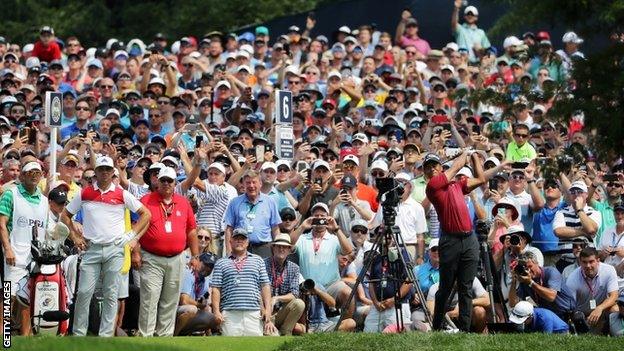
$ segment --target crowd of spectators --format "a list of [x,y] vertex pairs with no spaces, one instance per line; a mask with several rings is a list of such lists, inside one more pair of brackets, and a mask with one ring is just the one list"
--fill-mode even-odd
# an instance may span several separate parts
[[[99,335],[285,335],[332,331],[396,332],[395,307],[401,309],[405,325],[416,330],[429,330],[423,307],[433,312],[439,281],[440,221],[425,192],[427,168],[440,164],[446,169],[458,155],[476,154],[487,182],[464,195],[472,219],[492,221],[488,238],[498,293],[492,302],[480,279],[474,279],[471,331],[486,333],[493,303],[498,320],[525,325],[528,331],[624,335],[624,219],[622,158],[618,149],[601,159],[595,149],[601,138],[586,130],[583,111],[565,117],[548,114],[557,94],[575,94],[570,75],[577,60],[583,60],[582,39],[572,31],[564,35],[558,51],[547,31],[508,36],[502,43],[492,43],[478,23],[479,9],[456,0],[449,27],[454,41],[435,49],[420,34],[418,18],[427,14],[397,13],[397,29],[389,33],[364,24],[356,28],[341,27],[332,35],[315,32],[315,19],[276,35],[263,25],[241,35],[212,31],[201,37],[188,36],[175,40],[158,33],[151,41],[111,39],[96,48],[82,46],[79,36],[57,37],[52,27],[42,26],[34,44],[16,43],[0,36],[0,133],[2,138],[0,224],[4,258],[4,276],[18,292],[30,255],[16,213],[41,203],[49,203],[48,221],[68,223],[73,245],[87,252],[82,259],[77,292],[77,336],[86,334],[92,298],[101,299]],[[350,305],[345,306],[383,219],[376,179],[392,178],[404,189],[396,210],[396,221],[418,281],[387,285],[382,279],[388,267],[374,259]],[[63,93],[62,128],[52,129],[43,123],[45,92]],[[293,92],[292,126],[283,126],[274,121],[277,89]],[[283,158],[275,135],[285,127],[293,127],[294,158]],[[29,335],[28,309],[16,303],[15,322]],[[469,161],[451,180],[464,187],[475,171]],[[458,317],[457,296],[446,314],[452,320]],[[57,153],[57,174],[50,174],[50,154]],[[418,283],[427,301],[419,301],[413,285]],[[483,99],[488,94],[506,97],[498,101]],[[51,133],[58,133],[58,144],[51,144]],[[180,232],[182,242],[167,237]],[[126,259],[133,266],[120,269]]]

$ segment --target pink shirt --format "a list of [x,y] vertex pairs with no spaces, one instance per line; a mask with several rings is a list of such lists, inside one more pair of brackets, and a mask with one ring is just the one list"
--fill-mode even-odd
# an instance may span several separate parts
[[401,37],[400,45],[403,49],[404,48],[408,46],[413,46],[422,54],[426,56],[429,52],[431,49],[429,43],[425,40],[421,38],[409,38],[405,36]]

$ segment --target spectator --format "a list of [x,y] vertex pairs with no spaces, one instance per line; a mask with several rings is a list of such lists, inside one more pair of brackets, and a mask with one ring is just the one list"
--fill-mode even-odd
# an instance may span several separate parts
[[312,216],[304,220],[301,224],[291,235],[292,241],[299,259],[299,264],[301,268],[301,273],[304,279],[311,279],[334,299],[341,306],[346,302],[351,290],[340,278],[337,254],[346,255],[352,253],[352,246],[338,225],[333,217],[329,217],[329,208],[323,203],[316,203],[311,210]]
[[[616,226],[615,207],[622,204],[622,184],[618,181],[610,181],[605,183],[602,179],[602,177],[596,176],[590,185],[588,191],[588,204],[600,213],[602,220],[594,241],[597,247],[601,246],[603,234]],[[598,188],[604,189],[605,198],[599,200],[594,197]]]
[[32,50],[31,55],[32,57],[36,57],[42,62],[50,62],[54,60],[61,60],[61,49],[59,45],[56,41],[53,28],[49,26],[43,26],[39,31],[40,36],[38,41],[34,44],[33,52]]
[[533,214],[544,206],[544,200],[536,184],[535,174],[536,168],[530,163],[525,169],[512,169],[510,176],[509,189],[505,196],[513,200],[517,207],[519,207],[520,221],[528,233],[532,233]]
[[576,300],[576,308],[586,319],[587,323],[584,328],[576,328],[579,333],[590,331],[598,334],[602,332],[604,328],[608,327],[608,317],[610,312],[617,312],[616,301],[618,297],[618,282],[617,275],[614,268],[607,264],[601,263],[598,258],[598,253],[595,248],[587,247],[581,251],[580,256],[581,267],[577,268],[568,278],[566,283],[573,293]]
[[609,317],[610,335],[614,337],[620,337],[624,335],[624,293],[621,293],[617,300],[617,304],[619,311],[618,313],[611,313]]
[[273,239],[279,232],[279,225],[281,222],[276,203],[267,195],[260,193],[260,178],[258,174],[252,171],[247,171],[242,179],[245,187],[245,194],[239,196],[230,201],[226,210],[225,217],[226,230],[225,231],[226,253],[231,252],[230,244],[232,233],[235,228],[239,228],[247,231],[249,240],[248,244],[251,252],[265,258],[270,256],[270,244]]
[[[525,252],[520,255],[514,267],[509,295],[509,303],[512,308],[520,301],[526,300],[530,297],[537,307],[548,309],[556,314],[563,320],[568,320],[574,311],[576,302],[572,292],[568,287],[559,272],[553,267],[544,267],[537,262],[538,258],[531,252]],[[526,268],[523,273],[518,267]]]
[[527,161],[529,162],[537,157],[537,154],[533,146],[528,142],[530,134],[529,135],[530,128],[525,124],[519,123],[513,126],[513,136],[509,135],[509,139],[510,141],[507,147],[506,154],[506,159],[515,162],[522,162]]
[[369,203],[356,197],[357,187],[357,181],[352,175],[347,175],[342,178],[341,183],[341,190],[339,194],[332,202],[330,208],[330,212],[340,227],[343,233],[349,233],[353,222],[359,220],[370,221],[373,216]]
[[[404,10],[401,15],[401,20],[396,28],[395,42],[403,48],[408,56],[414,55],[413,57],[409,57],[409,59],[424,59],[431,49],[427,41],[419,37],[419,28],[417,20],[413,17],[409,10]],[[410,54],[410,47],[415,50]]]
[[624,205],[620,203],[616,205],[613,211],[614,212],[616,224],[605,232],[602,237],[600,245],[597,247],[601,250],[599,255],[602,262],[617,267],[621,265],[624,259],[624,235]]
[[[561,275],[565,281],[576,269],[580,267],[580,253],[584,248],[588,246],[589,243],[586,237],[577,237],[572,240],[572,254],[574,257],[574,262],[565,267]],[[550,265],[555,266],[556,262]]]
[[214,254],[208,253],[203,253],[198,257],[202,267],[197,271],[186,269],[184,270],[178,307],[174,335],[179,336],[190,335],[196,332],[203,332],[207,334],[218,326],[211,308],[210,291],[210,278],[216,262],[218,258]]
[[548,179],[543,183],[545,202],[544,206],[533,214],[533,245],[543,253],[544,257],[544,262],[546,266],[554,266],[560,257],[559,246],[559,238],[555,234],[553,230],[553,223],[556,213],[566,207],[567,207],[558,184],[556,180],[552,179]]
[[272,303],[274,312],[272,319],[275,326],[279,331],[279,335],[292,335],[294,330],[298,334],[304,333],[304,327],[297,322],[305,311],[305,303],[299,297],[299,266],[296,264],[287,260],[292,248],[290,236],[287,234],[279,234],[273,242],[272,245],[273,256],[264,260],[269,277],[271,288]]
[[[477,278],[474,278],[469,295],[473,296],[472,301],[472,316],[471,320],[470,331],[479,333],[483,333],[486,329],[487,324],[487,309],[490,305],[490,300],[487,292]],[[451,302],[447,307],[446,302],[444,308],[448,308],[446,315],[456,322],[459,318],[460,313],[459,309],[457,292],[451,297]],[[427,299],[426,303],[427,307],[432,314],[435,313],[435,307],[436,294],[439,289],[439,283],[435,283],[430,288],[427,295]]]
[[212,275],[212,285],[211,300],[216,322],[220,326],[224,336],[261,336],[265,334],[271,335],[278,332],[271,319],[272,309],[270,283],[262,257],[247,252],[249,244],[248,231],[238,227],[229,238],[231,251],[231,255],[227,258],[220,259],[216,264]]
[[157,191],[144,196],[141,201],[146,208],[150,211],[152,220],[144,235],[140,237],[141,251],[133,250],[133,258],[134,268],[140,270],[140,289],[139,332],[141,336],[174,336],[176,307],[179,299],[180,285],[183,263],[181,256],[187,246],[190,246],[192,257],[189,265],[196,271],[201,270],[195,220],[189,201],[174,192],[177,175],[173,168],[165,167],[160,170],[158,177],[159,185]]
[[525,301],[521,301],[517,304],[516,304],[511,312],[509,319],[511,323],[524,326],[526,331],[550,334],[564,334],[568,333],[569,329],[568,325],[555,314],[551,311],[543,308],[534,307],[530,302]]
[[458,14],[463,2],[462,0],[455,0],[453,12],[451,18],[451,29],[455,36],[455,41],[459,47],[468,51],[470,62],[478,62],[479,57],[482,55],[484,50],[490,48],[490,43],[485,33],[482,29],[478,28],[476,23],[479,15],[477,8],[474,6],[469,6],[464,9],[464,17],[465,23],[459,25]]

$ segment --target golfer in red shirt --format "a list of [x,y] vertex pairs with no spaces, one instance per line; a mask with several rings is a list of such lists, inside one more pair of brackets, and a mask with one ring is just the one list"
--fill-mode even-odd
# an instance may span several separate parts
[[424,158],[423,165],[424,174],[428,181],[426,189],[426,194],[438,214],[441,227],[439,246],[440,264],[440,276],[439,289],[436,293],[433,326],[434,331],[442,329],[448,301],[455,282],[457,283],[459,313],[457,327],[461,330],[466,332],[470,331],[471,321],[472,301],[471,290],[473,281],[476,275],[479,259],[479,250],[477,237],[472,232],[472,222],[464,196],[486,181],[477,154],[470,156],[476,178],[463,178],[460,182],[455,181],[455,174],[467,164],[469,151],[465,150],[460,156],[456,158],[448,170],[444,171],[439,157],[434,154],[429,154]]
[[186,198],[174,193],[176,182],[176,171],[169,167],[163,167],[158,174],[158,183],[157,191],[146,195],[140,200],[152,215],[148,229],[139,241],[141,251],[134,249],[132,260],[135,268],[139,268],[140,276],[140,302],[138,328],[141,336],[173,336],[176,314],[180,291],[181,275],[183,271],[184,259],[183,253],[187,246],[191,248],[192,258],[190,264],[195,271],[199,271],[201,267],[198,258],[199,253],[198,240],[196,236],[196,224],[194,214],[190,204]]

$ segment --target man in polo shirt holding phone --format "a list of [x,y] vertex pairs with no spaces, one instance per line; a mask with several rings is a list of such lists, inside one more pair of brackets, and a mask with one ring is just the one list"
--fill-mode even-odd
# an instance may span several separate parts
[[[471,294],[472,284],[477,272],[477,268],[479,260],[479,250],[477,238],[472,232],[472,223],[464,196],[486,182],[481,166],[481,162],[476,153],[469,154],[469,150],[464,150],[454,161],[450,168],[444,172],[439,156],[430,153],[423,159],[423,168],[425,177],[429,180],[426,189],[426,194],[439,216],[441,226],[439,246],[440,250],[440,283],[435,302],[435,312],[432,326],[434,330],[442,330],[447,301],[457,280],[459,314],[457,326],[460,330],[468,332],[471,326],[472,299]],[[465,166],[469,158],[472,162],[475,178],[462,178],[460,182],[455,181],[455,176],[460,169]]]
[[149,193],[140,200],[150,212],[152,220],[145,234],[140,241],[141,250],[134,249],[132,254],[135,267],[140,269],[140,300],[138,328],[141,336],[173,336],[174,332],[176,313],[179,297],[183,260],[182,254],[188,245],[192,255],[190,264],[194,271],[199,272],[200,268],[198,241],[196,234],[196,225],[193,211],[188,200],[174,191],[177,177],[175,169],[168,167],[163,167],[158,174],[159,185],[156,192]]
[[[103,304],[99,332],[99,336],[112,337],[116,322],[118,286],[121,278],[120,272],[124,259],[124,246],[127,242],[131,248],[137,245],[138,240],[149,224],[151,214],[136,198],[127,191],[113,184],[114,166],[113,160],[106,155],[97,159],[95,168],[96,182],[85,188],[73,198],[61,215],[61,220],[70,230],[70,237],[77,247],[85,251],[80,266],[80,277],[76,302],[73,335],[86,336],[89,317],[89,307],[96,283],[102,274]],[[133,212],[137,212],[140,217],[129,232],[124,233],[126,207]],[[83,213],[83,231],[79,232],[71,219],[79,210]]]

